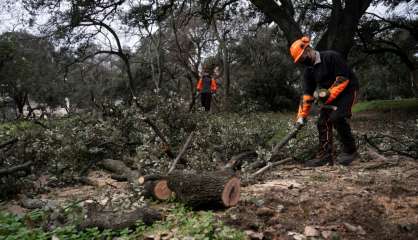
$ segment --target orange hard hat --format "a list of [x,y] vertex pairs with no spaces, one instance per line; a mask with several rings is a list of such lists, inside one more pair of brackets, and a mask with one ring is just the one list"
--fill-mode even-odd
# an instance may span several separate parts
[[310,41],[309,37],[305,36],[303,36],[303,37],[293,42],[290,48],[290,53],[294,61],[294,63],[297,63],[299,59],[302,55],[305,49],[309,46],[310,42]]

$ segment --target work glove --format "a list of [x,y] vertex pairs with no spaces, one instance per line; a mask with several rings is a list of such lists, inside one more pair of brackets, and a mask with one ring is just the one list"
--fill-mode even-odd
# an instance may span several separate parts
[[302,117],[299,117],[295,123],[294,126],[298,129],[302,128],[306,123],[306,118]]
[[330,95],[330,93],[328,89],[322,88],[323,89],[319,89],[314,92],[314,96],[315,102],[316,103],[320,105],[326,104],[325,103]]

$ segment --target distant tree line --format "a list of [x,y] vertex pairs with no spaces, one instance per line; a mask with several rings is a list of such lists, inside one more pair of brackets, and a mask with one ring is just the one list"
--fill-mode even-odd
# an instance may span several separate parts
[[[196,82],[204,65],[211,70],[219,69],[215,75],[221,86],[219,104],[226,110],[244,110],[251,103],[261,110],[283,111],[294,108],[297,103],[302,69],[292,63],[288,53],[288,46],[296,39],[304,34],[310,35],[316,48],[320,50],[331,49],[338,51],[349,60],[361,82],[361,98],[366,99],[386,99],[398,97],[417,97],[417,13],[413,1],[363,0],[340,1],[268,0],[258,1],[218,0],[192,1],[154,0],[148,1],[110,0],[25,0],[21,2],[33,18],[48,10],[50,19],[40,27],[40,34],[33,35],[27,31],[4,32],[0,37],[0,104],[4,104],[8,98],[14,103],[18,117],[23,115],[23,108],[33,101],[50,107],[65,106],[65,98],[70,100],[69,109],[96,107],[117,102],[132,104],[138,95],[158,93],[168,97],[175,93],[189,102],[194,97]],[[369,6],[384,6],[389,10],[387,17],[367,12]],[[133,48],[126,47],[123,42],[122,31],[137,43]],[[403,15],[394,15],[389,12],[402,4],[409,7]],[[10,8],[15,4],[11,1],[1,5]]]

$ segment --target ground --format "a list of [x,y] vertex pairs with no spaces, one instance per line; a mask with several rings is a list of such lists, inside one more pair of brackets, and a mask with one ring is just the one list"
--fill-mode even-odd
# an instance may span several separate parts
[[[323,238],[332,239],[418,239],[418,159],[396,155],[383,157],[370,153],[373,149],[360,148],[361,158],[348,167],[338,166],[329,166],[313,168],[306,168],[298,164],[279,167],[269,172],[259,183],[242,188],[242,201],[238,206],[229,210],[222,214],[224,221],[246,231],[256,239],[262,239],[262,235],[267,239],[306,239],[306,235],[317,235]],[[365,133],[375,131],[383,132],[396,137],[405,132],[405,122],[410,121],[411,125],[416,119],[416,115],[397,112],[368,112],[356,114],[353,119],[353,129],[358,133]],[[412,124],[410,130],[417,131]]]
[[[240,204],[232,208],[215,212],[216,216],[229,225],[246,232],[249,239],[418,239],[418,160],[397,154],[385,155],[378,154],[373,148],[363,146],[360,150],[361,158],[348,167],[338,166],[329,166],[313,168],[307,168],[300,164],[292,164],[275,167],[256,179],[243,179]],[[110,174],[103,171],[90,172],[90,178],[94,180],[96,186],[77,186],[53,189],[40,197],[47,199],[53,199],[59,202],[93,199],[99,200],[103,205],[110,204],[109,200],[125,202],[128,205],[133,203],[127,201],[132,195],[126,183],[117,182],[110,178]],[[356,114],[353,120],[353,128],[357,134],[378,131],[395,137],[404,133],[408,127],[411,131],[416,131],[416,114],[408,114],[392,112],[368,112]],[[1,207],[18,214],[27,211],[18,205],[16,201],[11,201]],[[163,210],[169,208],[171,203],[152,203],[153,206]],[[39,185],[42,186],[42,179],[38,179]]]

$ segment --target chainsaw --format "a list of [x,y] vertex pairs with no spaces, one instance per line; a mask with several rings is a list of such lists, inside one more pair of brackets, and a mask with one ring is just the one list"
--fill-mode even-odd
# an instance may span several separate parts
[[[284,146],[292,139],[295,137],[296,137],[297,133],[302,129],[303,125],[295,125],[290,131],[279,143],[275,145],[272,151],[272,155],[273,155],[277,154],[280,149]],[[332,105],[318,104],[319,108],[333,110],[331,111],[335,111],[339,108],[336,106]]]

